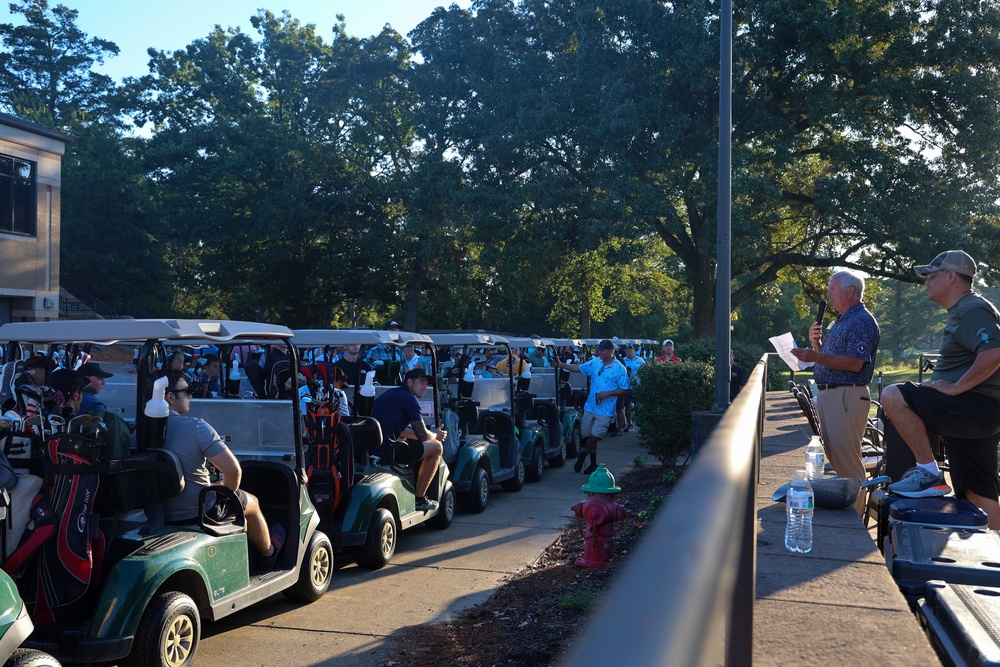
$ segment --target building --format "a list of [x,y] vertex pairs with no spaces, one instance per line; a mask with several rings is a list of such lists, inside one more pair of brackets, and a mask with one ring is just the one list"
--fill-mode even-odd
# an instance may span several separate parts
[[54,130],[4,114],[0,114],[0,324],[12,321],[39,321],[59,319],[59,285],[61,174],[62,156],[71,138]]

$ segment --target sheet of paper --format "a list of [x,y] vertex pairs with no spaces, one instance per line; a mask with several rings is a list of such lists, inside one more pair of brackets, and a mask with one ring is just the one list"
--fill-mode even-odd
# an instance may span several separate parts
[[805,362],[798,360],[795,356],[791,354],[791,349],[797,347],[790,331],[783,334],[769,338],[770,341],[781,358],[789,367],[793,371],[803,370],[813,366],[815,362]]

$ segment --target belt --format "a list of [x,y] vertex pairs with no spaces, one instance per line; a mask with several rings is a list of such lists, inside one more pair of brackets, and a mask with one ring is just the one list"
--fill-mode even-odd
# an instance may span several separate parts
[[845,387],[867,387],[867,384],[840,384],[824,383],[820,383],[816,385],[819,390],[825,390],[838,388]]

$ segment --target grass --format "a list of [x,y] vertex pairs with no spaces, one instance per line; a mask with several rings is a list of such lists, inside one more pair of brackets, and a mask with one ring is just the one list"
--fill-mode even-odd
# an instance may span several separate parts
[[[902,383],[908,381],[918,382],[919,376],[918,370],[914,367],[894,367],[880,368],[874,377],[870,387],[873,396],[878,396],[878,373],[882,372],[883,388],[893,384]],[[798,384],[804,384],[813,377],[812,371],[799,371],[794,374],[794,381]],[[790,380],[792,378],[790,373],[784,377]]]

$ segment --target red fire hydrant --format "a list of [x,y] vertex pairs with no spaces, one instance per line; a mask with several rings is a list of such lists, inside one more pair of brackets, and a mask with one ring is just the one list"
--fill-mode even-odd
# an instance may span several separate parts
[[614,502],[614,495],[622,491],[616,484],[613,476],[603,463],[590,477],[588,483],[581,487],[588,495],[588,499],[573,506],[572,510],[577,517],[586,520],[586,533],[584,558],[575,560],[575,566],[583,568],[608,568],[611,557],[614,539],[613,530],[613,523],[624,519],[627,513],[624,507]]

